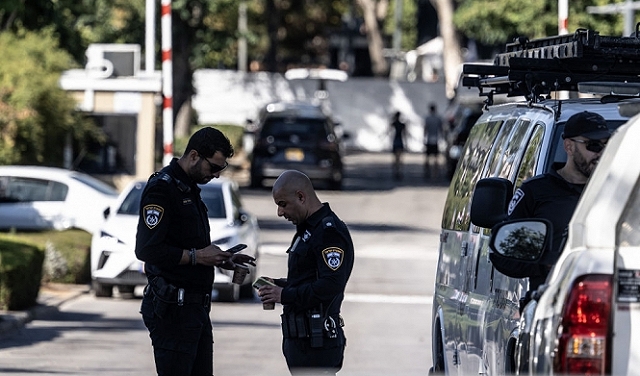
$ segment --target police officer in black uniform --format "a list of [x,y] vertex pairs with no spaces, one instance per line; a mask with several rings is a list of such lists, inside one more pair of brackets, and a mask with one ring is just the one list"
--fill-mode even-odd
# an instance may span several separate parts
[[346,343],[340,311],[346,285],[352,270],[354,261],[354,248],[349,232],[346,226],[331,209],[328,203],[322,203],[318,198],[308,177],[299,171],[290,170],[282,173],[274,184],[272,192],[274,201],[278,207],[278,215],[292,222],[296,227],[296,233],[288,250],[288,274],[286,279],[271,280],[277,285],[260,287],[259,294],[263,303],[281,303],[283,307],[282,323],[283,333],[283,352],[291,374],[313,370],[315,374],[335,374],[342,366]]
[[552,252],[545,253],[538,268],[533,268],[528,264],[521,265],[516,262],[499,260],[497,254],[492,253],[490,257],[496,268],[504,274],[520,278],[529,276],[529,291],[525,303],[529,295],[545,282],[549,272],[560,256],[567,234],[568,225],[584,188],[598,162],[611,133],[604,118],[596,113],[584,111],[573,115],[568,119],[563,132],[563,146],[567,154],[567,162],[562,166],[556,166],[552,171],[532,178],[524,182],[514,194],[508,210],[508,219],[540,218],[549,220],[553,225]]
[[151,176],[142,194],[136,242],[136,256],[145,263],[145,270],[148,280],[141,306],[142,318],[150,333],[158,375],[213,375],[213,337],[211,321],[209,317],[211,292],[214,278],[214,265],[233,270],[234,263],[253,263],[255,259],[251,256],[239,254],[233,255],[212,244],[206,206],[201,199],[198,184],[204,184],[219,176],[234,152],[229,140],[218,130],[208,127],[197,131],[190,139],[181,159],[174,158],[169,165]]

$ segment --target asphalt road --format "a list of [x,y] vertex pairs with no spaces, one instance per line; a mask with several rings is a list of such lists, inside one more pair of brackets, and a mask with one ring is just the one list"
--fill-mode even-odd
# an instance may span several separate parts
[[[417,154],[406,156],[405,178],[399,182],[391,179],[391,154],[355,154],[347,157],[345,189],[341,191],[319,191],[320,200],[327,201],[350,228],[356,249],[356,262],[342,308],[348,344],[341,376],[410,375],[425,375],[431,365],[431,306],[438,251],[439,226],[447,188],[445,180],[426,180],[422,174],[422,156]],[[22,329],[0,340],[0,373],[10,375],[153,375],[154,370],[150,341],[138,313],[139,297],[116,297],[112,299],[96,299],[92,294],[85,294],[62,305],[59,310],[38,318]],[[288,375],[281,351],[280,308],[264,312],[258,299],[245,299],[237,303],[214,303],[212,309],[215,344],[215,373],[222,376],[247,375]],[[262,247],[258,274],[277,277],[286,275],[286,249],[294,230],[291,224],[276,215],[276,207],[271,198],[269,189],[243,189],[244,206],[258,216],[262,232]]]

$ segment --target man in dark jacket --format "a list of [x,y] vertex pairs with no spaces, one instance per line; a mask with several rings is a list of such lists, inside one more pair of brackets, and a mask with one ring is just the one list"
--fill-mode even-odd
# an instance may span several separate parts
[[[559,257],[563,247],[567,233],[567,227],[587,182],[598,162],[611,133],[604,118],[598,114],[585,111],[571,116],[567,121],[562,135],[564,148],[567,154],[567,160],[564,165],[549,172],[532,178],[523,183],[516,191],[509,205],[508,214],[508,219],[540,218],[549,220],[553,225],[552,252],[547,252],[540,262],[539,268],[532,268],[528,265],[522,266],[526,273],[517,277],[528,276],[530,286],[528,291],[535,291],[546,279],[549,272]],[[498,264],[494,262],[499,271],[507,275],[511,272],[516,272],[518,268],[514,267],[510,270],[503,271]]]
[[235,263],[254,263],[254,257],[240,254],[231,255],[211,243],[207,208],[201,199],[198,184],[205,184],[218,177],[227,164],[227,159],[233,155],[233,148],[229,141],[219,130],[208,127],[196,132],[190,139],[181,159],[174,158],[170,164],[150,178],[142,194],[136,242],[136,256],[145,263],[145,270],[148,280],[141,306],[143,320],[150,333],[158,375],[213,375],[213,335],[210,317],[210,296],[213,284],[215,266],[233,269]]
[[296,233],[288,250],[288,274],[286,279],[274,280],[276,286],[265,286],[260,288],[259,294],[263,303],[281,303],[283,307],[282,323],[283,331],[283,352],[291,374],[313,370],[314,374],[335,374],[342,366],[346,341],[342,327],[343,321],[340,315],[340,310],[346,285],[352,270],[354,261],[354,247],[347,227],[330,208],[328,203],[322,203],[317,196],[308,177],[299,171],[290,170],[282,173],[274,184],[272,192],[274,201],[278,207],[278,215],[292,222],[296,227]]

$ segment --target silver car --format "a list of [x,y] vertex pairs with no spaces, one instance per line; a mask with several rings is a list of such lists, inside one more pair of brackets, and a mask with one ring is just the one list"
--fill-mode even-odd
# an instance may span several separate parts
[[78,228],[91,233],[97,230],[104,219],[102,212],[117,198],[118,193],[115,189],[103,182],[84,173],[58,168],[35,166],[0,166],[0,229],[13,229],[20,231]]
[[[143,263],[135,257],[135,244],[141,194],[147,181],[134,181],[125,188],[115,204],[105,212],[106,219],[102,227],[93,234],[91,248],[91,275],[93,289],[97,297],[112,297],[113,287],[117,285],[119,293],[133,293],[136,286],[146,285],[147,279],[144,273]],[[258,260],[260,240],[260,233],[256,217],[244,210],[237,184],[232,180],[221,178],[200,186],[202,198],[208,210],[212,242],[224,250],[240,243],[246,244],[247,248],[241,252],[255,256]],[[253,295],[251,284],[256,275],[256,267],[250,267],[250,271],[241,286],[231,282],[233,272],[216,267],[214,287],[219,301],[236,301],[243,295],[248,297]]]

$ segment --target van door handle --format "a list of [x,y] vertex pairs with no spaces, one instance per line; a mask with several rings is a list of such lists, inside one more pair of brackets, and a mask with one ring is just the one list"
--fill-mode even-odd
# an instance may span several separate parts
[[461,257],[466,257],[468,254],[468,242],[464,241],[463,241],[461,245]]

